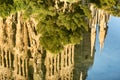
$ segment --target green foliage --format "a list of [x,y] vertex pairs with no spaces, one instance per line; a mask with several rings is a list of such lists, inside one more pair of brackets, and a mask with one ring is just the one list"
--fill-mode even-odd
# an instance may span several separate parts
[[[49,4],[48,9],[49,10],[45,9],[44,13],[41,12],[42,17],[39,22],[37,27],[37,31],[41,34],[42,34],[42,36],[40,40],[40,42],[44,47],[46,49],[53,53],[57,53],[62,49],[63,49],[65,45],[70,44],[79,44],[82,39],[82,33],[88,30],[88,26],[86,19],[88,13],[85,13],[85,11],[87,12],[86,8],[83,7],[82,8],[79,6],[75,6],[74,11],[75,12],[67,12],[63,13],[62,11],[60,12],[56,12],[53,7],[52,5],[54,4],[51,4],[51,7]],[[84,10],[82,9],[84,8]],[[85,14],[87,15],[84,15]]]
[[80,6],[83,11],[85,16],[87,16],[90,20],[91,16],[90,11],[88,7],[86,6],[80,5]]
[[[37,26],[37,32],[40,34],[42,34],[42,36],[40,40],[40,43],[45,49],[51,51],[49,52],[57,53],[64,48],[65,45],[70,44],[76,44],[80,43],[80,40],[82,40],[82,34],[83,32],[88,30],[88,24],[86,23],[87,21],[87,17],[91,18],[90,17],[90,12],[86,6],[79,6],[78,4],[73,5],[74,11],[75,12],[70,12],[66,11],[64,12],[60,11],[56,11],[54,6],[55,4],[53,0],[5,0],[0,2],[3,5],[0,5],[0,16],[4,17],[8,16],[12,13],[16,13],[18,11],[23,11],[23,17],[25,20],[29,18],[31,15],[35,15],[34,18],[39,22]],[[62,6],[63,4],[64,3],[59,4]]]
[[3,1],[4,0],[0,1],[0,16],[5,17],[9,15],[10,15],[12,7],[14,7],[12,5],[12,3],[13,5],[12,0],[5,0]]
[[115,16],[120,16],[120,1],[118,0],[91,0],[91,2],[96,4],[97,7],[103,9],[109,13]]

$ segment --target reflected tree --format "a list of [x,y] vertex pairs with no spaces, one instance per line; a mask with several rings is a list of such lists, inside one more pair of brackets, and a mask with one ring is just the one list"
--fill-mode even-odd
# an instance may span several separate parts
[[[54,72],[61,72],[62,65],[63,67],[63,71],[65,67],[68,72],[69,70],[69,64],[72,63],[72,68],[74,64],[75,69],[74,70],[75,75],[74,73],[75,80],[79,79],[82,74],[82,79],[85,79],[89,67],[93,62],[93,57],[90,57],[89,54],[91,51],[90,34],[88,26],[89,19],[92,19],[93,15],[91,17],[91,12],[89,9],[90,5],[88,4],[93,3],[97,8],[92,12],[97,12],[97,9],[103,9],[102,13],[105,9],[108,13],[115,15],[120,16],[119,12],[120,8],[120,1],[118,0],[102,0],[104,1],[98,0],[93,0],[87,1],[91,3],[85,3],[84,4],[84,0],[5,0],[1,0],[0,3],[0,28],[1,34],[0,43],[0,55],[1,59],[0,63],[2,67],[7,67],[8,71],[9,69],[9,64],[13,70],[15,70],[16,75],[15,77],[17,80],[17,76],[23,77],[24,78],[25,76],[25,80],[29,77],[29,79],[38,79],[45,78],[44,73],[44,71],[42,74],[42,68],[41,64],[44,65],[44,60],[48,60],[49,65],[45,68],[50,67],[50,68],[53,72],[50,73],[54,74]],[[95,26],[97,22],[101,23],[101,26],[100,31],[104,30],[105,31],[103,27],[107,27],[106,26],[108,20],[106,18],[110,15],[104,14],[107,16],[102,16],[104,15],[100,13],[100,20],[96,21],[96,17],[98,18],[99,13],[95,13],[95,17],[91,24]],[[49,52],[45,55],[49,55],[47,59],[42,60],[43,54],[44,53],[46,53]],[[63,53],[55,55],[49,56],[52,55],[48,53],[60,53],[60,51]],[[72,71],[69,75],[69,76],[74,75]],[[73,45],[67,48],[64,46]],[[104,38],[103,38],[101,42],[104,42]],[[13,40],[13,44],[10,44],[12,41]],[[1,75],[4,77],[4,74],[0,74]],[[57,69],[57,67],[59,71],[53,69]],[[79,75],[79,78],[75,77]],[[74,46],[75,44],[75,48],[74,50]],[[94,50],[93,48],[93,52],[94,54]],[[75,49],[75,53],[74,55],[74,51]],[[73,59],[74,57],[75,59],[74,61]],[[43,49],[44,47],[45,51]],[[58,57],[60,58],[55,58]],[[5,74],[6,76],[6,71]],[[75,60],[75,64],[74,63]]]
[[[28,18],[34,17],[38,23],[37,28],[37,32],[42,35],[40,41],[41,45],[46,49],[54,53],[56,53],[61,50],[64,46],[65,45],[70,44],[74,44],[79,43],[82,38],[82,34],[81,33],[88,29],[88,24],[86,22],[88,21],[87,17],[90,17],[90,11],[86,6],[80,5],[80,1],[62,1],[59,2],[59,6],[63,7],[65,3],[68,2],[70,3],[73,8],[72,9],[73,11],[71,12],[69,8],[65,9],[64,13],[61,9],[60,11],[56,10],[55,5],[55,1],[53,0],[45,0],[47,1],[41,0],[32,0],[34,1],[26,0],[20,0],[22,1],[16,0],[12,0],[11,2],[9,1],[2,1],[1,4],[4,3],[2,4],[0,9],[1,11],[0,15],[3,17],[7,17],[9,15],[18,11],[22,11],[22,15],[25,20],[30,19]],[[3,5],[3,9],[2,7]]]
[[91,0],[91,2],[95,4],[97,7],[102,9],[115,16],[120,16],[119,11],[120,13],[120,1],[118,0]]

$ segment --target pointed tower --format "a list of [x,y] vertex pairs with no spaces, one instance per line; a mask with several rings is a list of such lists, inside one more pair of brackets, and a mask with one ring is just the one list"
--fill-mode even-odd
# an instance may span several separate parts
[[89,26],[91,29],[91,58],[93,55],[95,46],[96,36],[96,32],[97,18],[97,11],[95,7],[93,7],[95,6],[91,4],[90,7],[90,9],[92,13],[92,17],[89,22]]
[[104,48],[104,43],[107,32],[108,26],[107,28],[107,23],[109,19],[110,15],[106,12],[103,10],[95,8],[96,7],[92,4],[90,4],[90,8],[92,16],[92,17],[89,22],[89,26],[91,29],[91,56],[93,56],[94,51],[95,47],[96,35],[96,28],[98,23],[99,29],[99,39],[100,47],[100,51],[102,51],[103,46]]
[[103,46],[104,48],[104,43],[107,32],[107,27],[108,29],[107,24],[107,23],[109,19],[109,14],[106,14],[108,13],[103,10],[99,10],[99,14],[98,12],[99,16],[98,17],[99,21],[98,19],[99,31],[99,39],[100,47],[100,51],[101,53]]

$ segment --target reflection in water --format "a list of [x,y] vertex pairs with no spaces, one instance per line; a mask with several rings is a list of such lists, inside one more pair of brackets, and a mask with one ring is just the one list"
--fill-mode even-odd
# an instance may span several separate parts
[[[100,51],[99,48],[99,38],[97,35],[96,43],[96,47],[95,45],[96,50],[94,58],[94,62],[93,66],[89,69],[88,74],[87,80],[120,80],[120,63],[119,65],[120,60],[120,56],[119,52],[120,54],[120,48],[119,50],[120,46],[119,44],[120,42],[120,37],[119,32],[120,34],[119,30],[120,28],[119,24],[120,22],[120,18],[111,16],[109,21],[108,24],[109,27],[106,39],[105,42],[105,46],[103,50],[102,48],[102,52],[98,52]],[[101,54],[98,53],[103,53]]]
[[73,45],[69,45],[67,46],[66,46],[64,50],[60,53],[56,55],[54,55],[48,52],[47,51],[45,61],[46,69],[46,80],[62,80],[66,79],[69,80],[73,80],[73,75],[74,61],[74,46]]
[[[83,34],[83,39],[79,45],[71,45],[71,44],[64,47],[64,50],[60,53],[56,55],[44,50],[40,45],[39,43],[39,39],[40,35],[37,35],[35,29],[36,24],[34,19],[31,18],[28,22],[23,22],[21,16],[19,15],[23,14],[18,12],[18,13],[10,16],[4,20],[5,19],[0,18],[0,66],[0,80],[13,80],[11,79],[18,80],[85,80],[86,76],[87,76],[87,72],[89,68],[93,63],[93,58],[94,58],[93,54],[95,51],[95,47],[94,49],[95,44],[96,32],[96,26],[98,23],[99,27],[99,35],[100,49],[102,49],[104,45],[104,40],[106,35],[107,29],[107,23],[110,15],[108,15],[105,11],[101,10],[97,10],[92,4],[90,8],[92,12],[92,18],[89,23],[89,28],[90,26],[91,30]],[[91,57],[90,55],[91,52]]]
[[99,28],[99,37],[100,49],[101,51],[104,45],[104,41],[107,33],[107,27],[108,29],[107,23],[109,19],[110,15],[111,14],[106,14],[108,13],[103,10],[101,10],[94,7],[96,6],[92,5],[91,4],[90,9],[92,13],[92,18],[89,23],[89,25],[91,29],[91,56],[93,56],[95,44],[96,36],[96,28],[98,24]]
[[82,40],[80,45],[76,45],[75,48],[75,55],[74,53],[75,59],[74,57],[75,62],[73,63],[75,63],[74,68],[74,80],[80,80],[81,76],[82,74],[82,79],[81,80],[85,80],[86,76],[87,76],[87,72],[88,68],[92,65],[93,61],[93,57],[90,56],[91,49],[91,45],[89,44],[91,44],[90,39],[90,32],[86,33],[85,32],[84,36],[83,40]]

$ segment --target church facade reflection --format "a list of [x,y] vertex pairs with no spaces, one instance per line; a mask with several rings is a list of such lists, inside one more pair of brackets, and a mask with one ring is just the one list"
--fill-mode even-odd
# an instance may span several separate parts
[[94,6],[91,6],[92,18],[89,22],[89,31],[84,33],[83,35],[83,39],[80,44],[76,45],[72,45],[72,44],[65,46],[63,51],[62,51],[58,54],[53,54],[48,51],[45,50],[40,46],[39,41],[40,35],[37,35],[35,30],[36,22],[32,18],[26,22],[23,22],[21,17],[22,13],[20,13],[20,12],[5,19],[0,18],[0,44],[0,80],[85,80],[89,67],[93,64],[95,49],[96,29],[98,23],[99,27],[99,35],[100,49],[102,49],[104,45],[104,42],[107,30],[107,23],[109,19],[110,15],[109,15],[105,12],[101,10],[97,10]]
[[46,52],[45,66],[46,64],[46,80],[73,80],[73,75],[74,61],[74,45],[70,45],[66,46],[64,50],[60,53],[56,55],[54,55],[48,52],[47,54]]
[[95,44],[96,41],[97,27],[100,29],[98,31],[99,37],[100,51],[101,51],[104,46],[104,42],[106,37],[108,28],[108,24],[107,24],[109,20],[110,16],[111,15],[106,12],[106,11],[99,9],[98,9],[92,4],[91,3],[90,8],[92,15],[92,17],[89,22],[89,26],[91,29],[91,56],[93,56]]

